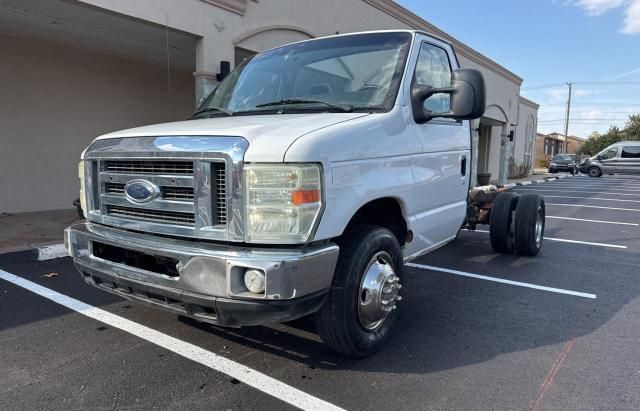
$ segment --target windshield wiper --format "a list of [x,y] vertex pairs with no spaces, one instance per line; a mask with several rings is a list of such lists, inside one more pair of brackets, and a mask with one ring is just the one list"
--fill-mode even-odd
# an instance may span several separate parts
[[232,116],[234,113],[230,111],[223,108],[217,107],[207,107],[202,109],[201,109],[194,112],[191,116],[191,118],[193,118],[201,114],[207,113],[210,112],[218,112],[223,113],[228,116]]
[[306,99],[301,99],[291,98],[289,99],[285,99],[256,105],[257,108],[265,107],[280,106],[294,105],[303,104],[321,104],[334,109],[338,110],[342,112],[352,112],[354,107],[347,105],[342,105],[334,104],[324,101],[320,100]]

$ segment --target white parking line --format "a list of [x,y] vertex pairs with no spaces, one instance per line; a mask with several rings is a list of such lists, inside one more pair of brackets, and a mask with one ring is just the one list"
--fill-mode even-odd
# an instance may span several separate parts
[[[595,246],[602,247],[622,249],[627,249],[627,246],[608,244],[603,243],[589,242],[574,240],[549,237],[544,236],[544,240],[576,244]],[[483,230],[475,230],[475,232],[484,233],[490,233],[489,231]]]
[[613,210],[622,211],[631,211],[640,212],[640,209],[617,208],[610,207],[596,206],[577,204],[572,204],[552,203],[546,203],[546,206],[553,206],[574,207],[588,208],[601,209]]
[[561,186],[566,187],[599,188],[622,189],[629,189],[637,192],[640,188],[640,186],[632,185],[607,184],[577,184],[569,182],[553,182],[546,185],[548,186]]
[[546,218],[549,219],[557,219],[564,220],[579,221],[584,222],[599,223],[606,224],[619,225],[636,226],[640,226],[640,224],[634,223],[614,222],[610,221],[596,220],[587,219],[573,218],[568,217],[552,216],[548,216],[547,214]]
[[[544,186],[545,189],[557,188],[564,189],[575,189],[582,190],[591,188],[602,191],[603,190],[614,190],[622,192],[635,193],[640,192],[640,189],[632,189],[620,188],[613,186],[586,186],[564,185],[557,185],[555,184],[553,185]],[[532,186],[526,188],[538,188]],[[544,187],[539,187],[542,188]]]
[[537,193],[540,192],[548,192],[571,193],[578,193],[587,194],[591,193],[596,194],[600,194],[620,196],[629,196],[640,197],[640,194],[634,194],[618,192],[610,191],[583,190],[571,190],[541,189],[531,189],[528,187],[521,187],[517,189],[517,191]]
[[640,200],[618,199],[604,198],[598,197],[594,197],[572,196],[550,195],[544,195],[545,198],[556,198],[579,199],[592,200],[601,201],[624,202],[636,203],[640,203]]
[[234,378],[256,389],[303,410],[342,410],[341,408],[304,392],[257,371],[194,345],[183,341],[119,316],[108,312],[42,286],[2,270],[0,270],[0,278],[13,284],[28,290],[76,312],[129,333],[175,353],[186,358]]
[[440,272],[466,277],[483,280],[506,284],[528,288],[545,291],[591,299],[595,299],[598,297],[594,294],[586,293],[544,286],[528,283],[509,280],[460,271],[437,267],[413,263],[408,263],[404,265],[414,268]]

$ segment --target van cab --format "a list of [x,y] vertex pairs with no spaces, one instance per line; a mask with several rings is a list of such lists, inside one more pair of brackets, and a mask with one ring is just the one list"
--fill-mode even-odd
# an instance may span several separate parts
[[540,196],[493,193],[470,195],[471,131],[469,120],[479,118],[485,111],[485,83],[479,71],[460,68],[453,47],[448,42],[419,31],[383,31],[334,36],[301,42],[266,51],[246,60],[221,82],[189,120],[116,132],[97,138],[83,153],[80,169],[82,209],[88,220],[65,230],[65,245],[86,283],[123,297],[220,326],[240,327],[288,321],[314,313],[319,336],[331,349],[358,358],[377,351],[391,335],[400,305],[404,263],[453,241],[462,226],[491,223],[493,249],[535,256],[542,243],[544,228],[544,203]]
[[604,174],[640,174],[640,141],[626,141],[613,144],[602,151],[595,156],[588,159],[580,166],[581,172],[585,172],[591,177],[600,177]]

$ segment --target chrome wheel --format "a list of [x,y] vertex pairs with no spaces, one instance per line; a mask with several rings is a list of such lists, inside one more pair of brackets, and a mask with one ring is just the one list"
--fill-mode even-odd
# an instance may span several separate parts
[[361,325],[364,329],[371,332],[380,328],[390,313],[397,308],[396,303],[403,298],[397,293],[402,288],[399,277],[396,275],[390,255],[386,252],[377,252],[368,263],[361,281],[358,296],[358,318]]
[[536,244],[539,248],[542,242],[544,222],[544,217],[545,219],[544,212],[542,208],[543,207],[539,207],[537,211],[537,214],[535,226],[535,238]]

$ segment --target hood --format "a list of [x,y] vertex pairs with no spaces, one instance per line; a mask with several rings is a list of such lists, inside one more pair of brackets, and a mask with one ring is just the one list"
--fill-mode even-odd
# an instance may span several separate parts
[[152,125],[124,130],[104,135],[97,139],[159,136],[223,136],[244,137],[249,143],[249,148],[245,155],[245,162],[278,162],[282,161],[287,150],[294,141],[307,134],[333,125],[369,115],[368,113],[306,113],[303,114],[262,115],[210,118]]

